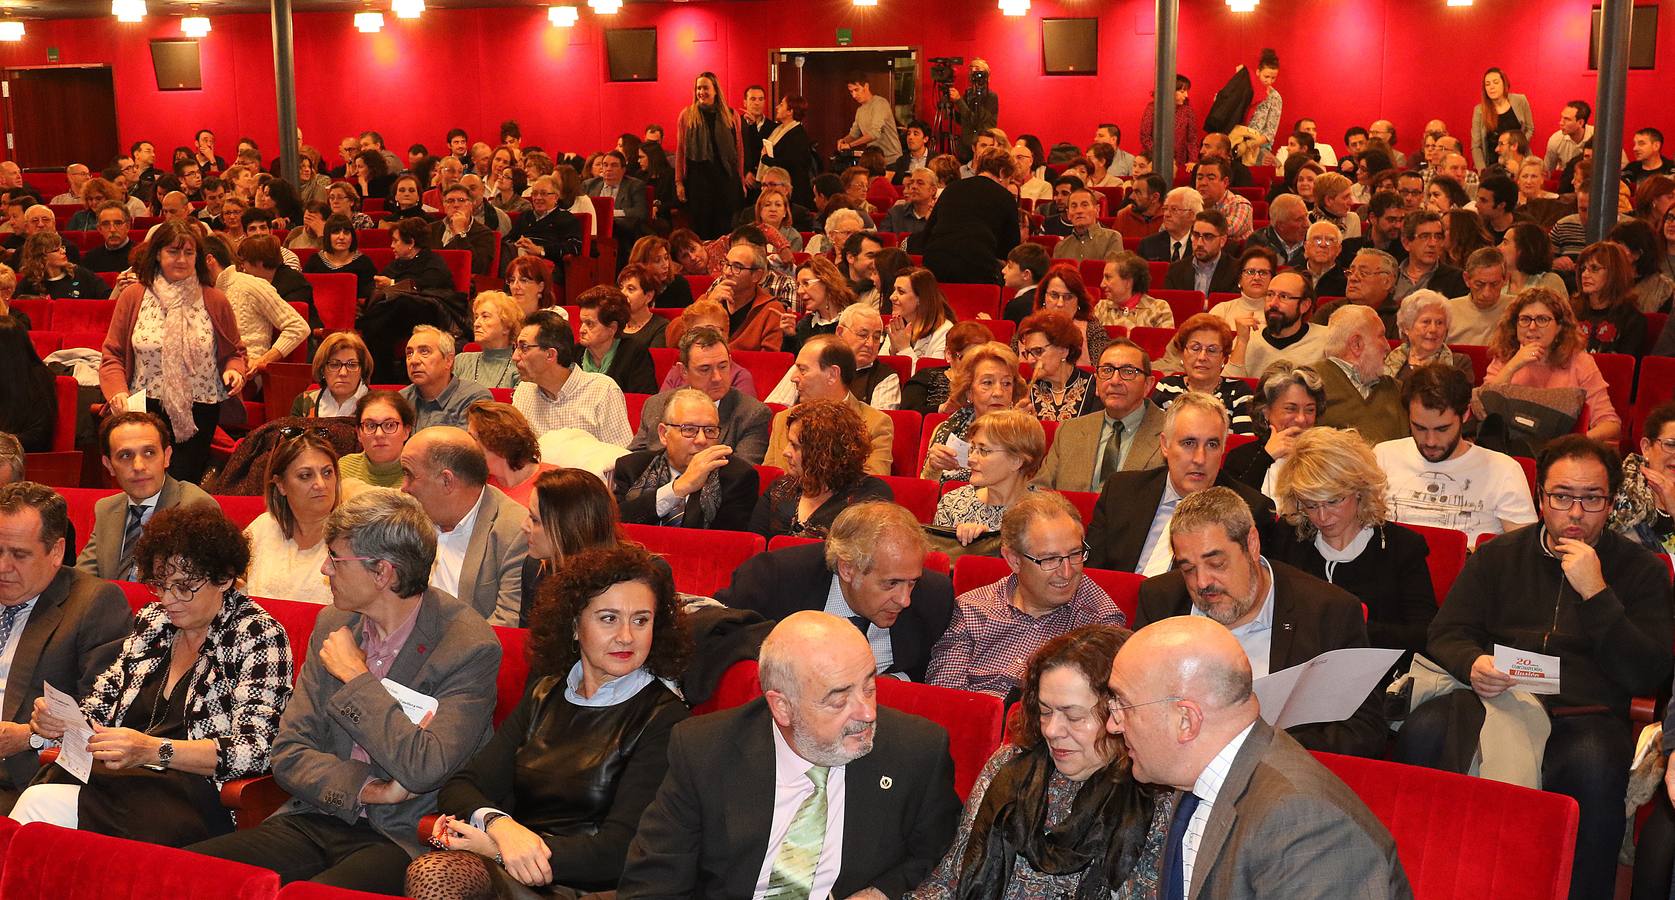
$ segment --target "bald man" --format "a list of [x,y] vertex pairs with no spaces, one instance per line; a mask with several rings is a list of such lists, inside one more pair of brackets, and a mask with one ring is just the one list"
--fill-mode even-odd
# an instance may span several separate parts
[[870,646],[854,624],[833,614],[809,610],[788,615],[771,631],[760,650],[762,696],[745,705],[678,724],[669,739],[669,772],[639,824],[617,892],[622,897],[760,898],[766,895],[881,899],[900,896],[925,878],[952,840],[961,806],[954,791],[946,731],[929,721],[877,705],[875,663]]
[[1114,658],[1109,684],[1115,700],[1106,727],[1124,736],[1136,779],[1175,789],[1176,814],[1167,840],[1160,875],[1160,897],[1269,898],[1412,898],[1412,893],[1390,834],[1353,792],[1290,737],[1261,719],[1249,663],[1237,638],[1210,618],[1182,616],[1160,620],[1137,631]]

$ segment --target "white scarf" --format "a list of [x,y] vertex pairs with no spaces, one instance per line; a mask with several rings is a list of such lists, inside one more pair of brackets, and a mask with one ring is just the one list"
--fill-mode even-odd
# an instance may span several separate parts
[[150,289],[164,313],[164,330],[161,354],[162,386],[161,405],[171,424],[176,442],[190,440],[198,429],[193,417],[192,385],[194,378],[206,377],[212,381],[218,380],[218,372],[196,372],[193,367],[200,357],[189,348],[193,338],[190,321],[193,310],[203,306],[202,287],[194,273],[176,282],[168,282],[160,272],[155,278]]
[[1337,565],[1355,560],[1367,549],[1374,532],[1373,526],[1364,526],[1350,542],[1341,550],[1333,548],[1318,531],[1314,539],[1314,545],[1325,561],[1325,577],[1328,582],[1334,582],[1334,572]]

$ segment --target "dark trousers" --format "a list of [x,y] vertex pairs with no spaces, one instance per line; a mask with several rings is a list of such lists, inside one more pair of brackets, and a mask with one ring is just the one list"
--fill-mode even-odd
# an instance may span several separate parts
[[[1630,723],[1609,715],[1556,716],[1543,754],[1542,789],[1572,797],[1579,803],[1580,815],[1570,894],[1571,900],[1610,899],[1614,896],[1617,857],[1625,822],[1623,805],[1634,744]],[[1397,761],[1463,773],[1471,760],[1464,747],[1474,747],[1483,719],[1483,704],[1471,690],[1461,690],[1426,702],[1409,714],[1398,736],[1394,755]]]
[[1666,788],[1661,783],[1650,801],[1651,812],[1640,832],[1635,848],[1635,862],[1632,881],[1631,900],[1668,900],[1675,895],[1672,885],[1672,874],[1675,870],[1675,808],[1671,804]]
[[346,889],[398,896],[404,893],[406,869],[411,859],[407,851],[373,829],[364,819],[352,826],[335,817],[317,813],[274,815],[253,829],[241,830],[185,848],[205,855],[261,867],[278,873],[282,882],[308,881]]
[[710,240],[729,233],[734,212],[739,206],[742,197],[740,184],[726,170],[722,165],[713,161],[689,161],[686,168],[686,195],[685,208],[693,229],[703,240]]
[[[199,484],[210,461],[212,440],[221,418],[221,404],[193,403],[192,408],[193,419],[197,426],[197,431],[191,439],[184,441],[174,441],[168,474],[179,481]],[[164,412],[159,401],[147,399],[147,409],[167,422],[168,418]]]

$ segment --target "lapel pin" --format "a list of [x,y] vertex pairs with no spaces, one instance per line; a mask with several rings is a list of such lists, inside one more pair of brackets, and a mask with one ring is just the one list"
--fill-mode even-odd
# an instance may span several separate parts
[[893,779],[889,776],[881,776],[879,783],[879,787],[884,790],[888,790],[892,788],[893,784]]

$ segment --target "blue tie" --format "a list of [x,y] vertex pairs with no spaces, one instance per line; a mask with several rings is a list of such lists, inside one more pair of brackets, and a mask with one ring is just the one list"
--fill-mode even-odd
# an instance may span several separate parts
[[1164,887],[1161,895],[1163,900],[1184,900],[1187,890],[1184,874],[1183,842],[1190,821],[1200,802],[1200,798],[1192,792],[1186,792],[1180,796],[1172,821],[1166,846],[1163,870]]

